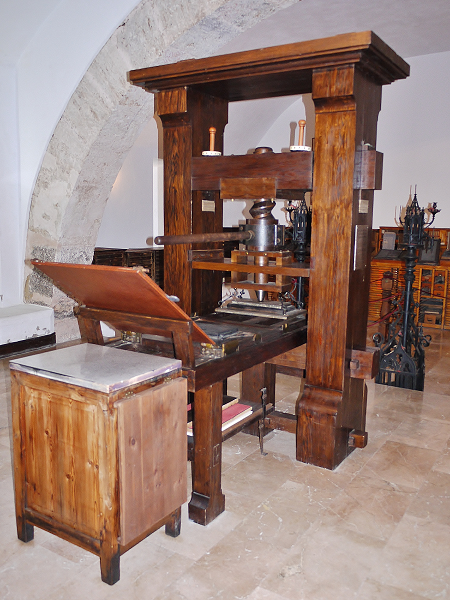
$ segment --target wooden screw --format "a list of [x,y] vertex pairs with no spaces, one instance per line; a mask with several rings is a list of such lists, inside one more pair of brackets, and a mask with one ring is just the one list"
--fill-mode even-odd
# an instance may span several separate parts
[[301,146],[305,145],[304,144],[304,134],[305,130],[306,122],[305,120],[300,120],[298,121],[299,127],[299,141],[298,145]]
[[215,127],[211,127],[209,128],[210,140],[210,146],[209,150],[213,152],[215,148],[215,139],[216,129]]

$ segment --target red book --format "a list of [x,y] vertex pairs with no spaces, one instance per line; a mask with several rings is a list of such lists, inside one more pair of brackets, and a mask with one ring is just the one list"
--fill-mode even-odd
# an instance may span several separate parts
[[[223,431],[242,420],[252,413],[252,407],[248,405],[238,403],[237,399],[229,403],[225,404],[222,410],[222,431]],[[192,426],[192,422],[188,422],[188,435],[193,435]]]
[[252,413],[252,408],[248,405],[236,403],[223,409],[222,414],[222,431],[223,431],[246,417]]

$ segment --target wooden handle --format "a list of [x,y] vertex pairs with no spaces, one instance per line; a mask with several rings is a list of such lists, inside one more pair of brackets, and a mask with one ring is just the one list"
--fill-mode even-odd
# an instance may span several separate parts
[[210,140],[210,145],[209,149],[210,151],[214,151],[215,147],[215,139],[216,129],[215,127],[211,127],[209,128]]
[[298,144],[299,146],[303,146],[304,144],[304,130],[305,132],[306,121],[304,120],[300,120],[298,121],[299,127],[299,140]]
[[230,232],[204,233],[196,234],[176,235],[158,236],[154,238],[154,243],[158,245],[174,245],[196,243],[219,242],[232,240],[241,241],[250,240],[254,238],[254,233],[250,230],[246,231]]

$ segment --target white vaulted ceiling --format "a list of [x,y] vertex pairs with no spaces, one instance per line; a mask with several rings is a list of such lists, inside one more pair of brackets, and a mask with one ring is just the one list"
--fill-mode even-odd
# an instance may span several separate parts
[[[224,47],[224,51],[236,51],[311,39],[352,31],[372,29],[389,45],[405,58],[450,50],[450,0],[354,0],[301,0],[288,8],[278,11],[251,29],[244,32]],[[15,64],[30,40],[54,10],[66,0],[2,0],[0,10],[0,57],[3,62]],[[253,0],[248,0],[258,10],[258,3]]]
[[228,46],[227,51],[236,51],[320,38],[353,31],[372,30],[400,55],[405,58],[450,50],[450,0],[349,0],[301,0],[291,6],[274,14],[237,38]]
[[[60,215],[62,185],[68,200],[81,198],[90,211],[88,216],[91,224],[93,211],[92,189],[102,200],[95,223],[102,219],[102,210],[131,140],[112,157],[110,150],[123,140],[109,121],[109,111],[113,112],[118,93],[127,98],[137,90],[130,90],[123,76],[127,69],[150,66],[152,60],[159,63],[324,37],[346,32],[371,29],[404,58],[450,51],[450,0],[444,0],[357,0],[195,0],[45,0],[0,0],[0,62],[17,67],[20,183],[22,221],[32,223],[38,213],[44,220],[51,214]],[[279,150],[265,134],[279,130],[280,146],[289,144],[290,124],[302,117],[303,108],[294,97],[278,99],[257,107],[238,107],[227,128],[229,138],[235,141],[232,149],[226,140],[226,153],[241,153],[263,142]],[[111,94],[111,105],[103,102],[98,126],[101,134],[88,127],[89,120],[79,117],[78,110],[90,115],[91,97],[86,95],[86,85],[95,98]],[[68,218],[68,222],[75,223],[77,236],[85,240],[84,223]],[[40,168],[39,164],[52,165],[58,157],[58,176],[49,168]],[[147,142],[157,154],[156,135]],[[102,175],[105,164],[115,171],[107,177]],[[74,132],[74,148],[67,148],[70,132]],[[89,249],[95,232],[89,231]],[[86,141],[98,133],[94,144]],[[31,197],[30,220],[26,218]],[[132,106],[138,111],[141,99]],[[53,229],[57,230],[56,221],[50,220]],[[133,131],[129,126],[126,133],[129,137]],[[192,13],[190,22],[184,18]],[[307,125],[307,137],[311,135]]]

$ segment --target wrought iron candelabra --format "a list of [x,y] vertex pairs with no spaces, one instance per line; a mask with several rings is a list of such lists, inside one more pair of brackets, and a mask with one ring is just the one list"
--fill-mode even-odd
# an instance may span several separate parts
[[415,311],[418,306],[413,297],[413,287],[418,249],[429,243],[431,239],[426,230],[434,221],[436,215],[439,211],[435,202],[427,211],[432,217],[430,221],[425,222],[425,209],[419,207],[416,192],[412,201],[406,209],[404,218],[399,220],[403,228],[403,240],[405,267],[405,287],[400,301],[394,302],[393,320],[389,325],[386,341],[380,333],[373,335],[374,344],[381,349],[380,360],[380,370],[375,382],[388,385],[423,391],[425,371],[425,357],[424,348],[428,346],[431,340],[431,336],[423,334],[422,326],[415,322]]

